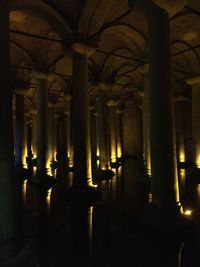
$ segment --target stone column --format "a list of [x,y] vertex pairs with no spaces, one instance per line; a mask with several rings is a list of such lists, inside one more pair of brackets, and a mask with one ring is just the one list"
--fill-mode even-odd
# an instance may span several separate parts
[[14,172],[14,155],[13,130],[12,91],[10,85],[10,79],[11,81],[10,72],[9,47],[9,2],[5,0],[0,1],[0,16],[1,20],[0,27],[0,33],[3,37],[0,43],[0,64],[1,86],[0,109],[0,152],[1,150],[0,157],[0,198],[0,267],[9,267],[14,266],[19,267],[24,265],[28,267],[37,265],[33,263],[33,259],[31,255],[27,255],[26,250],[21,251],[21,247],[18,247],[16,225],[15,201]]
[[151,160],[152,182],[152,202],[153,206],[157,207],[160,211],[170,213],[175,213],[180,210],[178,182],[177,162],[175,144],[175,135],[173,117],[171,78],[171,62],[170,39],[170,32],[168,12],[161,8],[152,2],[146,0],[144,1],[129,1],[130,6],[137,6],[145,12],[148,20],[149,48],[149,73],[150,85],[149,93],[150,125],[150,138]]
[[15,94],[16,104],[16,111],[15,116],[16,114],[15,125],[15,165],[18,167],[24,167],[24,158],[26,153],[25,140],[25,123],[24,104],[24,95],[19,94]]
[[0,262],[4,259],[8,259],[13,256],[17,251],[15,245],[16,232],[15,231],[15,221],[14,198],[13,170],[14,158],[13,135],[12,100],[12,91],[10,87],[10,72],[9,49],[9,26],[8,6],[7,1],[2,0],[0,6],[0,18],[1,16],[0,32],[3,37],[0,43],[0,55],[1,57],[0,64],[1,86],[2,90],[0,100],[0,126],[1,124],[0,133],[0,168],[1,172],[0,177],[0,222]]
[[185,131],[184,136],[185,134],[185,149],[186,165],[191,167],[192,166],[193,158],[193,154],[192,149],[193,151],[192,132],[192,99],[188,99],[188,100],[184,102],[184,111],[185,109],[184,118],[184,125]]
[[175,146],[175,136],[173,119],[172,90],[170,80],[171,80],[170,39],[169,18],[166,11],[155,6],[152,11],[148,14],[149,34],[149,76],[150,82],[149,103],[150,115],[149,113],[150,121],[150,139],[151,157],[152,179],[152,203],[157,207],[168,212],[178,211],[179,201],[178,179],[176,153]]
[[116,125],[117,141],[117,159],[120,160],[122,159],[123,155],[123,140],[122,136],[123,124],[122,125],[123,110],[118,108],[117,107],[116,114]]
[[92,163],[95,163],[96,159],[96,119],[95,121],[96,117],[94,115],[94,106],[90,106],[89,110],[90,112],[90,130],[91,146],[91,151],[92,159]]
[[184,112],[185,114],[184,106],[184,102],[182,101],[174,101],[175,119],[176,140],[177,152],[177,158],[179,163],[185,163],[186,159],[185,150],[185,130],[184,123],[185,125],[184,118]]
[[73,141],[72,126],[72,112],[70,109],[69,116],[68,131],[68,151],[69,163],[69,167],[72,168],[74,164],[74,158],[73,145]]
[[136,107],[134,103],[130,101],[126,101],[125,104],[124,112],[123,117],[123,144],[124,156],[127,157],[141,157],[142,155],[142,117],[141,110],[137,107]]
[[109,119],[108,123],[109,127],[110,149],[110,163],[116,163],[117,159],[117,142],[116,125],[116,102],[113,100],[109,100],[107,103],[107,105],[109,109]]
[[200,124],[200,107],[199,103],[200,99],[200,77],[198,76],[199,77],[194,77],[187,80],[186,79],[186,83],[190,85],[192,89],[192,148],[193,160],[193,164],[198,168],[200,168]]
[[73,51],[73,80],[72,103],[72,132],[73,140],[74,162],[74,186],[79,187],[86,187],[92,185],[92,178],[91,155],[90,127],[89,122],[89,102],[88,79],[88,57],[90,53],[95,49],[93,48],[79,43],[75,43],[72,45]]
[[32,152],[33,154],[32,149],[32,126],[33,128],[32,122],[29,122],[27,125],[27,155],[28,165],[28,169],[32,170],[31,169],[32,167],[31,160],[33,155]]
[[67,118],[65,114],[61,114],[58,119],[58,147],[57,154],[59,165],[60,163],[63,167],[64,164],[67,170]]
[[48,143],[47,133],[48,125],[47,118],[48,96],[48,89],[46,85],[46,80],[47,76],[36,72],[33,72],[31,75],[32,79],[32,83],[35,85],[36,89],[36,103],[37,107],[36,128],[36,142],[37,164],[37,169],[38,179],[42,179],[41,178],[40,174],[46,174],[47,161]]
[[151,165],[150,146],[150,134],[149,115],[149,83],[148,74],[145,74],[144,78],[145,80],[144,88],[143,105],[143,146],[144,144],[143,149],[144,149],[143,154],[144,152],[145,168],[146,174],[149,176],[151,176]]
[[56,153],[56,131],[55,114],[55,109],[54,105],[49,103],[48,110],[48,164],[50,167],[50,163],[54,161],[55,161]]
[[95,122],[96,138],[96,159],[99,160],[100,154],[100,134],[99,119],[99,112],[94,112]]
[[192,87],[192,144],[193,158],[193,162],[197,168],[200,168],[200,101],[200,84],[193,84]]
[[107,85],[103,84],[105,83],[100,83],[98,87],[99,87],[99,99],[98,103],[99,119],[99,127],[98,125],[99,131],[99,149],[100,165],[100,169],[104,170],[108,169],[110,164],[109,159],[108,137],[108,120],[107,113],[108,115],[107,98],[107,93],[106,91]]

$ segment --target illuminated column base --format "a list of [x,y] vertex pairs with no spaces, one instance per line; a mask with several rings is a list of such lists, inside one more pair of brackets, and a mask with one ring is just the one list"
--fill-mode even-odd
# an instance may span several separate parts
[[123,110],[119,108],[116,110],[116,114],[117,120],[116,124],[117,130],[116,128],[117,136],[117,162],[121,163],[122,162],[123,152],[123,144],[122,139],[123,141],[122,134],[123,125],[122,122]]
[[113,100],[109,100],[107,103],[107,104],[109,108],[109,121],[110,129],[109,127],[110,137],[110,163],[112,169],[112,167],[114,168],[117,162],[117,143],[116,126],[116,102]]

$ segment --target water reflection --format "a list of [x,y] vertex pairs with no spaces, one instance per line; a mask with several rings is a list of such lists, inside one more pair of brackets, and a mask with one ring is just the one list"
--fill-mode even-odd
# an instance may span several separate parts
[[71,267],[88,266],[88,267],[92,266],[91,249],[92,242],[93,224],[93,207],[88,207],[90,206],[79,204],[72,204],[71,207],[71,217],[70,221],[71,233],[71,252],[72,250],[71,257]]
[[[149,185],[145,183],[141,171],[138,167],[138,161],[134,159],[124,162],[123,167],[116,168],[116,174],[112,179],[105,181],[98,181],[103,195],[102,199],[93,206],[84,205],[80,203],[76,204],[67,202],[62,192],[66,188],[72,184],[73,177],[73,173],[68,173],[66,170],[58,172],[55,186],[51,189],[47,188],[46,189],[27,183],[23,183],[22,188],[23,195],[26,200],[27,214],[26,227],[28,240],[40,257],[41,266],[50,267],[77,267],[81,266],[94,267],[133,267],[147,267],[151,266],[158,267],[194,267],[198,266],[198,252],[200,248],[198,232],[194,226],[194,234],[186,231],[181,235],[176,236],[177,232],[172,235],[153,229],[148,228],[141,220],[141,216],[151,200],[152,195],[149,189]],[[188,191],[184,189],[189,182],[192,189],[193,195],[193,203],[198,207],[198,202],[194,202],[194,194],[200,201],[200,186],[192,184],[190,179],[188,179],[185,172],[180,172],[180,180],[183,200],[187,195],[188,197],[184,205],[185,209],[191,204]]]

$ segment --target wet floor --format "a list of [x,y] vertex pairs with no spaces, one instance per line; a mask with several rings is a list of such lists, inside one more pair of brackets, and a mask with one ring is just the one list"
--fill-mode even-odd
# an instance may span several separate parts
[[[144,177],[142,165],[139,160],[135,159],[125,160],[122,167],[119,168],[112,180],[98,182],[98,187],[102,193],[102,199],[93,205],[89,205],[85,203],[69,203],[65,197],[65,188],[71,185],[73,174],[61,174],[56,179],[55,187],[45,192],[30,183],[24,183],[23,190],[25,205],[25,216],[24,220],[25,238],[29,244],[35,251],[39,257],[41,266],[50,267],[77,267],[81,266],[104,267],[145,267],[154,266],[163,267],[167,266],[172,267],[193,267],[200,266],[200,262],[198,256],[200,249],[200,221],[198,212],[200,200],[200,187],[191,183],[182,170],[179,177],[181,188],[181,200],[184,205],[184,209],[192,209],[194,222],[188,224],[183,230],[172,233],[169,231],[164,232],[158,229],[151,228],[144,224],[142,219],[148,206],[151,201],[151,194],[148,179]],[[188,218],[189,222],[193,220]]]

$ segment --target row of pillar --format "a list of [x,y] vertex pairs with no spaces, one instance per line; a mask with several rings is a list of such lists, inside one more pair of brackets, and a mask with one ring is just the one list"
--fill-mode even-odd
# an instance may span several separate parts
[[[149,95],[148,99],[149,119],[149,128],[151,159],[152,193],[152,202],[155,207],[170,214],[177,213],[179,205],[179,200],[177,184],[177,169],[175,143],[175,135],[173,122],[172,93],[170,82],[171,73],[170,50],[170,41],[169,18],[166,11],[149,2],[147,14],[149,29]],[[16,245],[16,229],[13,169],[13,154],[14,150],[13,143],[12,102],[12,92],[9,82],[10,77],[9,46],[9,7],[7,1],[3,0],[1,4],[0,13],[2,21],[0,25],[0,31],[3,37],[0,43],[0,66],[2,93],[0,100],[0,122],[2,126],[0,132],[0,168],[1,172],[0,179],[0,261],[5,261],[17,255],[19,249]],[[88,75],[88,56],[94,51],[94,47],[74,43],[73,47],[73,85],[71,119],[72,117],[72,136],[74,167],[74,186],[82,188],[92,186],[91,150],[89,110]],[[37,135],[36,142],[38,171],[42,172],[46,169],[47,154],[47,142],[46,129],[47,121],[46,117],[47,111],[47,89],[43,77],[33,77],[35,85],[37,86],[37,109],[38,115],[36,121]],[[116,159],[116,125],[112,123],[111,128],[112,141],[111,145],[114,152],[111,152],[111,161],[117,160]],[[110,102],[112,122],[114,117],[114,106]],[[18,156],[18,146],[22,140],[17,140],[16,145]],[[21,111],[15,115],[20,116]],[[103,160],[101,164],[105,164]]]

